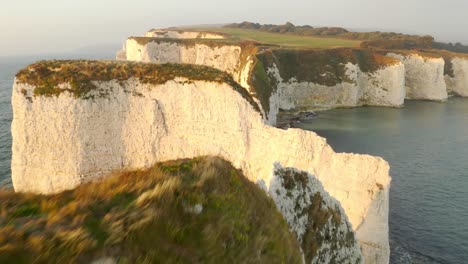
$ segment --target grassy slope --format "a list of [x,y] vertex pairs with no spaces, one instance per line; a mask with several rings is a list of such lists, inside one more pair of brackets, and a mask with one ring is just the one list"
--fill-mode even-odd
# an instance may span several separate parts
[[[118,259],[119,263],[301,263],[299,245],[271,199],[257,186],[248,180],[229,163],[218,158],[206,157],[158,164],[149,169],[141,171],[127,171],[108,177],[102,182],[85,184],[74,190],[50,196],[44,196],[0,191],[0,263],[88,263],[93,260],[108,256]],[[196,205],[201,205],[203,209],[199,213],[195,212]]]
[[230,35],[240,40],[248,40],[260,42],[266,44],[270,44],[283,46],[293,48],[323,48],[346,47],[359,47],[361,41],[350,40],[335,38],[319,37],[301,36],[284,34],[264,32],[255,30],[232,28],[198,28],[197,30],[224,33]]

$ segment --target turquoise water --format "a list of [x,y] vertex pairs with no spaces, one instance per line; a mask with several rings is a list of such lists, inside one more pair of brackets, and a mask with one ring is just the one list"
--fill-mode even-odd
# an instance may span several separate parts
[[318,119],[297,125],[301,128],[314,131],[325,138],[336,151],[345,152],[363,153],[380,156],[387,160],[391,165],[392,184],[390,195],[390,231],[392,254],[391,263],[468,263],[468,99],[452,98],[446,103],[408,101],[403,109],[371,107],[333,110],[319,113]]

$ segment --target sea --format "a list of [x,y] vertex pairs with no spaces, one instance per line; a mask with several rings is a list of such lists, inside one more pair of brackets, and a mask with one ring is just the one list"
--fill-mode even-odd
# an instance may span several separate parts
[[[444,263],[455,264],[468,263],[468,99],[452,98],[446,103],[407,101],[404,108],[363,107],[359,108],[331,110],[318,113],[318,117],[307,122],[295,125],[300,128],[313,131],[326,138],[328,142],[336,151],[369,154],[383,157],[391,166],[390,172],[393,179],[390,194],[390,229],[391,263]],[[104,52],[93,54],[71,54],[43,57],[20,57],[0,58],[0,186],[11,189],[11,137],[10,128],[12,119],[11,102],[11,92],[15,74],[18,70],[35,61],[46,58],[71,59],[81,58],[94,59],[111,59],[113,54]]]
[[390,229],[391,263],[448,263],[459,264],[468,263],[468,98],[450,98],[446,103],[422,101],[406,101],[403,108],[366,107],[347,109],[341,109],[318,112],[318,118],[296,125],[300,128],[313,131],[325,138],[335,151],[376,155],[382,157],[389,162],[392,179],[390,194],[390,210],[389,221]]

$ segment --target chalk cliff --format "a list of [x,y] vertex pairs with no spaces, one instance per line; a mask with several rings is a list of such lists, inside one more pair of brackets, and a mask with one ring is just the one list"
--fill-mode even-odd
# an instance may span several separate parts
[[[264,94],[260,99],[264,110],[268,110],[268,120],[274,120],[279,110],[299,111],[304,110],[326,109],[338,107],[350,107],[366,105],[387,106],[397,107],[403,105],[405,96],[404,75],[404,66],[400,61],[385,57],[368,51],[348,49],[337,49],[321,51],[293,50],[286,50],[274,50],[257,55],[258,61],[252,74],[252,89],[258,94]],[[269,94],[264,92],[269,90]]]
[[138,62],[149,62],[162,64],[167,63],[183,63],[208,66],[224,71],[230,74],[234,79],[240,83],[241,74],[245,65],[243,65],[242,52],[243,47],[248,48],[252,48],[246,44],[242,45],[225,42],[213,42],[193,39],[185,40],[169,40],[156,38],[132,37],[127,40],[125,46],[125,50],[120,52],[125,52],[126,56],[126,60]]
[[447,85],[447,89],[450,94],[461,96],[468,97],[468,57],[461,57],[453,56],[455,57],[449,58],[451,66],[451,69],[445,75],[445,80]]
[[[228,35],[219,33],[176,30],[151,30],[142,37],[132,37],[127,40],[126,47],[117,54],[117,59],[158,63],[186,63],[211,66],[230,73],[233,78],[252,94],[261,107],[262,113],[266,122],[272,125],[276,124],[276,116],[280,110],[297,111],[368,105],[397,107],[403,105],[405,99],[445,101],[449,95],[468,96],[467,57],[463,55],[439,50],[401,51],[374,51],[359,49],[335,49],[318,51],[308,50],[290,50],[273,45],[261,45],[257,43],[248,43],[230,40]],[[291,67],[294,71],[284,69]]]
[[131,37],[126,42],[126,48],[117,55],[121,59],[124,52],[126,60],[133,61],[160,63],[185,63],[210,66],[228,73],[240,84],[251,93],[255,100],[260,104],[265,120],[273,126],[276,122],[276,117],[280,109],[294,111],[370,105],[387,106],[403,106],[405,94],[404,75],[404,66],[400,61],[367,51],[348,49],[340,49],[324,51],[303,51],[258,47],[253,43],[235,43],[223,41],[212,41],[196,39],[172,39],[140,37]]
[[275,164],[274,173],[269,189],[269,193],[286,219],[291,229],[296,235],[305,255],[306,263],[361,263],[362,261],[359,245],[355,241],[351,226],[348,221],[346,215],[338,202],[325,191],[321,183],[312,175],[306,172],[298,170],[294,168],[284,168],[279,164]]
[[386,55],[400,60],[404,63],[405,67],[406,99],[412,99],[442,101],[447,100],[448,96],[446,82],[445,84],[444,69],[445,63],[443,57],[433,56],[429,56],[410,52],[401,54],[393,53],[389,53]]
[[[15,190],[23,192],[30,191],[42,193],[50,193],[72,188],[84,182],[98,178],[114,170],[150,167],[154,162],[207,155],[220,156],[232,162],[234,166],[241,169],[250,180],[263,186],[268,192],[279,187],[275,167],[294,168],[307,172],[318,180],[331,197],[339,201],[359,242],[366,263],[387,263],[389,256],[388,231],[388,198],[390,181],[388,164],[383,159],[364,155],[335,153],[324,139],[311,132],[297,129],[281,130],[265,124],[254,101],[244,90],[225,74],[207,67],[143,64],[90,62],[45,62],[30,66],[19,73],[14,85],[12,102],[14,115],[12,127],[13,144],[12,177]],[[355,252],[351,243],[349,252]]]

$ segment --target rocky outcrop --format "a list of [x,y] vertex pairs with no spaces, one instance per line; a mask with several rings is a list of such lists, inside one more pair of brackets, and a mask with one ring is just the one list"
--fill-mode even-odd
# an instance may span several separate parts
[[389,53],[386,55],[400,60],[404,63],[405,67],[406,98],[409,99],[444,101],[448,99],[447,88],[444,76],[444,58],[437,56],[431,56],[415,53],[404,53],[400,54],[394,53]]
[[464,57],[453,57],[448,59],[451,66],[450,71],[445,73],[445,80],[447,85],[447,89],[451,94],[464,97],[468,97],[468,58]]
[[292,110],[296,111],[303,110],[326,109],[341,107],[352,107],[365,105],[386,106],[397,107],[403,105],[405,96],[404,81],[404,67],[402,63],[398,63],[378,70],[372,73],[366,73],[361,71],[358,65],[350,63],[345,65],[347,78],[351,81],[339,83],[333,86],[329,86],[311,82],[299,82],[294,78],[284,82],[274,67],[268,70],[274,74],[278,80],[279,100],[279,108],[283,110]]
[[258,62],[252,73],[252,88],[258,95],[270,123],[275,123],[277,114],[280,110],[293,111],[303,111],[341,107],[351,107],[367,105],[399,107],[403,105],[405,96],[404,75],[404,66],[400,61],[378,55],[368,51],[348,49],[335,49],[337,50],[316,51],[275,50],[257,55]]
[[[388,234],[388,194],[390,183],[388,164],[380,158],[363,155],[335,153],[324,139],[311,132],[298,129],[282,130],[266,125],[252,103],[230,81],[214,77],[209,80],[190,79],[186,77],[166,77],[157,75],[174,70],[165,71],[162,65],[155,73],[145,68],[141,70],[145,74],[140,78],[123,78],[121,72],[127,72],[123,63],[115,63],[102,68],[121,77],[115,79],[111,76],[91,79],[92,88],[75,83],[57,83],[58,87],[36,86],[38,76],[45,73],[31,68],[22,71],[24,75],[36,76],[29,78],[19,75],[14,85],[12,102],[14,115],[12,127],[13,144],[12,177],[15,191],[49,193],[72,188],[87,181],[99,178],[114,170],[148,167],[156,162],[207,155],[223,157],[242,170],[249,179],[265,187],[269,191],[276,180],[274,172],[275,163],[305,171],[315,176],[329,194],[340,202],[358,239],[365,259],[383,263],[388,262],[389,253]],[[58,75],[68,76],[57,61],[52,68],[44,77],[46,85],[59,80]],[[158,82],[149,82],[144,76],[158,77]],[[196,76],[204,76],[204,71],[199,68]],[[76,67],[69,67],[72,74],[76,74]],[[89,73],[96,73],[95,69],[89,67]]]
[[354,237],[351,225],[348,220],[340,204],[324,190],[322,184],[312,175],[306,172],[296,170],[295,168],[284,168],[277,162],[274,169],[273,178],[270,185],[269,193],[286,219],[291,229],[296,235],[305,255],[306,263],[362,263],[361,252],[358,244]]

